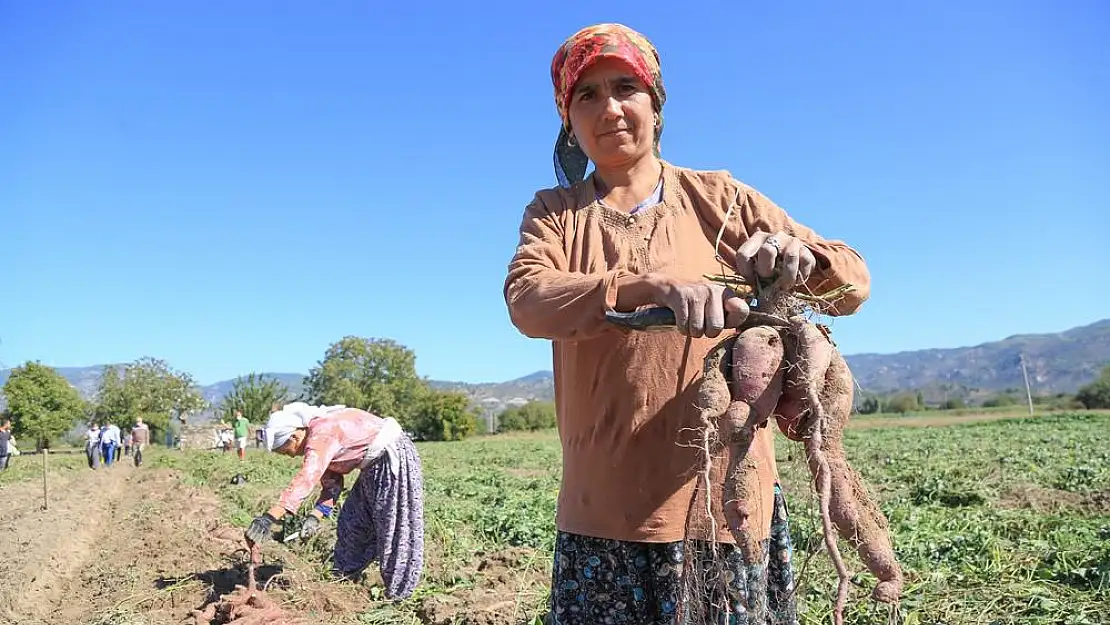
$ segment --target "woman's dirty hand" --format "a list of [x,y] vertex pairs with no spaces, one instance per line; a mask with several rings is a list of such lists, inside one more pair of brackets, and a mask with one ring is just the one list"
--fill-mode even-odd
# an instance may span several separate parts
[[670,281],[662,287],[658,303],[667,307],[674,311],[677,329],[684,334],[695,338],[706,337],[715,338],[725,329],[739,327],[748,316],[749,310],[747,303],[732,290],[724,286],[710,283],[686,283]]
[[750,284],[765,284],[769,279],[774,278],[774,284],[777,288],[789,290],[807,281],[816,264],[816,259],[813,253],[801,240],[781,231],[775,234],[761,231],[755,233],[737,249],[736,260],[736,272]]

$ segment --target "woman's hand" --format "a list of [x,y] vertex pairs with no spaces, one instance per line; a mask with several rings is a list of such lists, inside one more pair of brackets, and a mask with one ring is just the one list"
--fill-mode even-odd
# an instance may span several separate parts
[[675,314],[677,329],[684,334],[695,338],[704,337],[715,338],[726,328],[735,328],[740,326],[748,316],[749,310],[747,303],[732,290],[720,285],[709,283],[685,283],[667,280],[661,287],[657,303],[671,309]]
[[809,278],[816,264],[816,259],[812,251],[807,248],[802,241],[781,231],[776,234],[761,231],[755,233],[742,245],[737,249],[736,272],[750,284],[755,285],[774,276],[777,264],[780,272],[774,283],[777,288],[788,290],[805,283]]

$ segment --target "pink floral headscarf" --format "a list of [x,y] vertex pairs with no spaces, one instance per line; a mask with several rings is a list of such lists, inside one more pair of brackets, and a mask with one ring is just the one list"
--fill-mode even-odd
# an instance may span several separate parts
[[584,178],[588,159],[580,147],[567,143],[570,136],[568,112],[573,89],[582,73],[600,59],[606,57],[617,58],[625,62],[650,91],[656,113],[660,115],[660,126],[656,133],[656,153],[662,126],[662,108],[666,98],[658,52],[648,39],[638,32],[620,24],[604,23],[584,28],[565,40],[554,56],[550,67],[556,104],[563,125],[556,143],[554,157],[556,173],[562,186],[568,187]]

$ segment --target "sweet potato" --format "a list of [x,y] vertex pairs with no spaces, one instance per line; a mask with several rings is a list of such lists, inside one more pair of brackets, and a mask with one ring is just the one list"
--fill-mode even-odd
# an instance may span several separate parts
[[833,526],[841,537],[853,544],[865,565],[880,580],[872,592],[873,599],[890,603],[897,600],[902,590],[902,575],[894,556],[885,519],[864,488],[858,475],[848,463],[842,442],[844,429],[850,416],[853,397],[853,380],[847,364],[825,335],[801,316],[791,319],[791,349],[788,378],[787,408],[779,406],[775,412],[783,415],[778,425],[785,433],[803,438],[807,454],[807,462],[816,483],[827,548],[838,572],[839,580],[834,622],[840,623],[847,598],[849,576],[836,547]]
[[[880,580],[871,593],[875,601],[896,602],[902,591],[903,579],[890,542],[886,519],[868,495],[857,473],[849,465],[841,440],[852,409],[853,383],[849,367],[824,332],[801,316],[791,316],[787,327],[751,326],[718,344],[706,358],[698,398],[704,430],[703,444],[706,462],[703,472],[704,484],[710,485],[712,449],[723,445],[726,464],[721,502],[725,519],[746,564],[761,564],[765,556],[761,543],[753,538],[752,520],[761,518],[761,494],[769,485],[759,483],[757,460],[749,454],[756,430],[773,417],[781,431],[792,440],[805,442],[807,462],[818,494],[826,547],[839,577],[834,623],[842,623],[850,579],[836,544],[836,535],[852,543],[866,567]],[[766,610],[763,593],[753,588],[748,597],[761,597],[754,606],[744,605],[750,618],[758,622]],[[710,496],[706,490],[706,512],[711,511]]]
[[[766,486],[759,483],[756,461],[749,453],[756,429],[770,418],[781,392],[783,351],[782,340],[777,330],[767,327],[752,327],[719,343],[706,357],[698,393],[698,406],[704,429],[702,443],[706,461],[702,477],[707,486],[712,483],[710,463],[714,450],[723,445],[726,465],[721,507],[730,530],[745,562],[760,565],[765,557],[761,543],[753,537],[751,522],[763,516],[758,508],[762,501],[761,490]],[[748,598],[754,598],[754,603],[744,605],[745,611],[755,622],[759,622],[766,611],[766,593],[756,589],[749,589]],[[712,520],[711,489],[706,489],[706,516]]]
[[730,529],[747,562],[762,563],[763,555],[760,544],[750,537],[750,522],[752,518],[762,518],[761,511],[754,509],[762,500],[756,462],[748,453],[757,427],[768,420],[781,392],[782,377],[780,372],[783,358],[782,339],[777,331],[768,327],[754,327],[746,330],[738,336],[732,348],[731,363],[732,401],[718,425],[728,461],[725,484],[724,513]]
[[[830,477],[830,516],[841,537],[853,544],[862,562],[879,581],[871,593],[875,601],[890,603],[897,601],[902,592],[903,578],[890,541],[887,520],[865,489],[856,471],[849,465],[843,446],[843,431],[846,426],[853,402],[852,376],[844,359],[838,351],[830,349],[831,357],[819,397],[828,417],[820,443],[820,450],[827,459]],[[811,472],[816,473],[815,454],[809,452],[808,457]]]
[[[784,332],[784,343],[786,354],[786,361],[784,365],[784,375],[783,392],[775,409],[775,419],[780,431],[790,439],[799,442],[804,441],[806,428],[810,425],[811,412],[806,409],[807,393],[815,384],[822,385],[833,351],[824,334],[814,324],[800,324],[798,332]],[[808,347],[808,359],[803,360],[798,353],[803,341]]]

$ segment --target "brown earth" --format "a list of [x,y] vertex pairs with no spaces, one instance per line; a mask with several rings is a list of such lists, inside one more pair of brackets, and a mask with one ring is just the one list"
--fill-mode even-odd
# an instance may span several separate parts
[[[246,552],[241,530],[218,521],[218,502],[210,492],[185,485],[171,470],[136,468],[126,461],[112,467],[71,473],[52,483],[49,510],[42,510],[42,484],[20,483],[3,489],[4,509],[0,519],[0,622],[60,625],[76,624],[127,625],[196,622],[195,610],[217,612],[223,598],[246,584]],[[354,618],[366,604],[364,589],[312,579],[312,567],[299,562],[290,567],[273,553],[288,558],[288,551],[273,543],[258,572],[259,583],[272,586],[260,600],[271,604],[277,621],[208,620],[212,622],[257,623],[296,623],[295,615],[314,622],[340,622]]]
[[[31,625],[211,625],[215,624],[258,625],[310,623],[357,623],[367,613],[405,615],[427,624],[516,625],[529,621],[521,606],[534,604],[548,578],[547,561],[526,548],[476,556],[466,570],[449,572],[468,581],[449,595],[428,595],[409,600],[407,610],[394,612],[370,597],[381,580],[373,566],[362,584],[338,582],[327,577],[326,556],[334,534],[313,539],[321,542],[295,548],[272,540],[264,544],[257,577],[260,590],[246,590],[248,556],[241,529],[220,520],[219,502],[210,490],[187,485],[177,473],[163,468],[134,467],[127,457],[122,463],[95,471],[84,469],[51,476],[48,510],[42,510],[42,484],[33,480],[2,487],[0,513],[0,623]],[[426,575],[440,577],[447,573],[434,552],[428,554]]]

